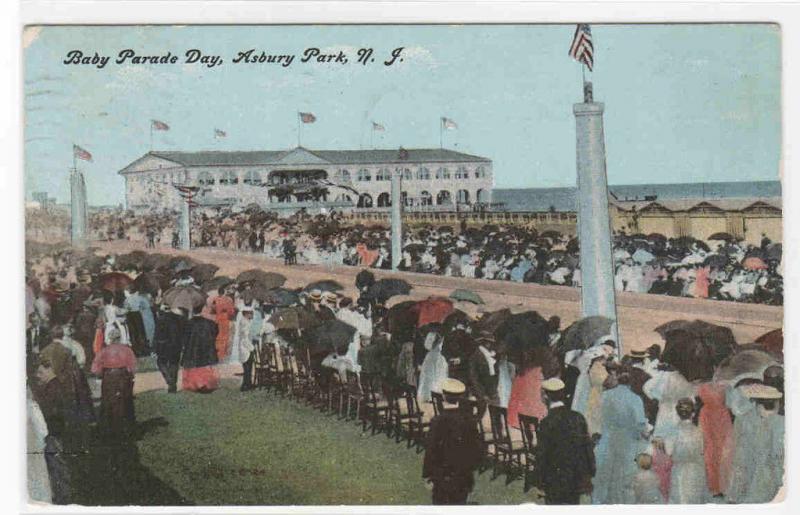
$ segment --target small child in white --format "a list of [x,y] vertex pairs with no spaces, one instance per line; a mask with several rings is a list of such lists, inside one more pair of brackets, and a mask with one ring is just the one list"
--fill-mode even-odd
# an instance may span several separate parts
[[651,469],[652,465],[652,455],[645,453],[641,453],[637,455],[636,460],[639,470],[634,479],[633,486],[636,504],[664,504],[665,501],[660,490],[660,480],[657,474]]

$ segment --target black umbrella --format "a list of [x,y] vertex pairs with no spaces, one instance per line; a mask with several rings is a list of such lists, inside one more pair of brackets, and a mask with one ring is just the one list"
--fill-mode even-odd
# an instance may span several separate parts
[[236,279],[236,282],[240,284],[251,282],[257,282],[268,289],[284,286],[283,285],[286,281],[286,277],[280,274],[257,269],[250,269],[239,274]]
[[647,239],[654,242],[666,242],[667,238],[663,234],[657,233],[651,233],[647,235]]
[[371,287],[375,282],[375,277],[373,273],[366,269],[362,269],[356,276],[355,280],[355,284],[358,290],[362,290]]
[[327,350],[341,354],[345,353],[356,331],[354,327],[340,320],[329,320],[310,330],[307,335],[311,352]]
[[512,317],[505,322],[495,333],[498,340],[508,346],[509,352],[513,359],[518,362],[518,357],[524,352],[534,347],[541,346],[547,347],[549,343],[549,329],[546,323],[538,322],[534,322],[530,317]]
[[310,329],[318,326],[323,322],[310,310],[300,306],[289,307],[280,308],[273,312],[270,318],[270,323],[274,325],[277,329]]
[[302,290],[308,292],[315,290],[334,292],[339,291],[345,288],[339,283],[333,280],[322,280],[310,283]]
[[767,247],[766,256],[768,260],[779,261],[782,259],[782,244],[776,243],[777,244],[772,244]]
[[367,296],[375,300],[380,303],[384,303],[390,298],[396,295],[406,295],[410,293],[412,286],[406,281],[401,279],[391,278],[388,278],[379,280],[368,289]]
[[541,233],[539,237],[546,238],[555,239],[559,239],[563,236],[562,235],[559,231],[553,230],[548,230]]
[[242,299],[246,304],[250,304],[254,299],[262,303],[269,303],[273,292],[259,283],[254,283],[243,291],[241,294]]
[[177,273],[190,270],[199,263],[190,257],[181,255],[170,258],[168,263],[168,267],[173,273]]
[[729,262],[727,256],[722,255],[718,254],[714,254],[707,257],[704,262],[704,265],[717,268],[722,268],[726,266]]
[[170,286],[169,278],[167,275],[155,272],[144,272],[136,277],[133,282],[133,284],[138,291],[148,293],[153,297],[157,296],[159,290],[166,291]]
[[753,379],[762,379],[764,370],[770,366],[780,364],[776,357],[762,350],[751,349],[749,350],[743,350],[732,355],[722,362],[714,373],[713,379],[716,381],[729,381],[748,378]]
[[230,277],[224,276],[216,276],[202,283],[202,289],[207,292],[215,291],[221,288],[225,288],[234,282]]
[[400,341],[413,334],[418,320],[418,313],[416,310],[417,301],[409,300],[399,303],[389,308],[386,315],[385,326],[387,331],[392,335],[393,341]]
[[613,320],[602,316],[591,316],[580,319],[569,326],[564,332],[559,342],[559,349],[563,352],[579,349],[588,349],[596,341],[600,338],[610,333]]
[[737,344],[730,328],[699,320],[690,321],[682,320],[675,320],[659,326],[655,330],[664,337],[666,342],[662,356],[662,360],[677,369],[687,380],[692,381],[698,379],[711,379],[714,369],[724,360],[736,351]]
[[292,306],[299,303],[299,294],[295,291],[289,290],[285,288],[273,288],[269,290],[269,297],[265,302],[276,306],[283,307]]
[[732,235],[726,232],[717,232],[708,237],[707,240],[726,241],[731,241],[735,239]]
[[194,265],[190,275],[194,278],[196,283],[201,285],[210,280],[211,280],[219,269],[217,265],[205,263]]
[[443,333],[449,332],[453,330],[458,326],[461,325],[465,327],[470,327],[473,323],[472,319],[463,311],[456,309],[447,316],[441,324]]

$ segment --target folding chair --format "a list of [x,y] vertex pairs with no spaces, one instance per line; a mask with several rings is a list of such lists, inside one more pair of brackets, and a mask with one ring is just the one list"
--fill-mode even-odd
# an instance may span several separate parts
[[344,386],[344,394],[346,398],[346,410],[344,418],[349,421],[352,412],[352,408],[355,407],[355,419],[359,421],[361,414],[361,407],[364,398],[362,388],[358,374],[350,370],[347,370],[346,375],[346,382]]
[[362,430],[365,431],[369,422],[372,435],[386,427],[386,421],[389,408],[388,404],[381,394],[379,378],[373,374],[362,373],[360,376],[360,383],[362,388],[363,396]]
[[444,411],[444,398],[442,393],[436,392],[431,392],[431,400],[433,405],[434,411],[436,417]]
[[520,414],[518,416],[521,430],[525,461],[524,470],[524,492],[528,491],[532,485],[532,477],[535,467],[535,450],[536,442],[535,438],[536,430],[540,420],[536,417]]
[[498,466],[503,466],[506,470],[506,484],[509,484],[514,478],[517,472],[523,470],[523,466],[520,458],[525,451],[521,442],[516,442],[512,441],[507,420],[507,409],[499,406],[489,405],[490,421],[494,444],[494,460],[492,480],[497,477]]

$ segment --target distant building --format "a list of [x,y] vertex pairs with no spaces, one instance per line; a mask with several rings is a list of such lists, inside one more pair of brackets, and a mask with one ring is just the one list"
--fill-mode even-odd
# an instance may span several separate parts
[[38,208],[46,210],[52,209],[55,205],[56,199],[48,196],[50,195],[46,192],[32,192],[31,197],[33,202],[38,204]]
[[126,207],[135,211],[178,209],[180,198],[172,183],[202,187],[203,193],[196,198],[200,207],[240,207],[255,203],[264,208],[292,212],[301,208],[312,211],[327,207],[345,210],[384,210],[391,206],[390,189],[391,173],[401,173],[404,203],[412,209],[446,211],[455,211],[457,207],[491,203],[493,183],[492,161],[487,158],[445,149],[354,150],[313,150],[299,147],[286,151],[201,151],[197,152],[151,151],[118,172],[125,178]]

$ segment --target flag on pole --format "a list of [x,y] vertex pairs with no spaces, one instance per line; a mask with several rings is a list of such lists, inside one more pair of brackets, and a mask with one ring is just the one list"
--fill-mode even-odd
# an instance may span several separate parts
[[91,153],[83,148],[77,145],[73,144],[73,154],[74,158],[80,159],[86,161],[93,161],[93,157]]
[[157,120],[153,119],[152,121],[151,119],[151,127],[153,130],[162,131],[167,131],[170,129],[169,125],[162,121]]
[[441,120],[443,129],[453,130],[458,128],[457,124],[453,120],[446,117],[442,117]]
[[316,117],[313,113],[309,113],[299,112],[299,116],[302,123],[313,123],[316,121]]
[[215,138],[223,138],[227,137],[227,133],[225,131],[218,129],[215,128],[214,130],[214,134]]
[[372,123],[372,127],[374,131],[385,131],[385,127],[381,124],[377,123],[373,121]]
[[593,71],[593,44],[590,26],[587,24],[578,24],[575,33],[572,44],[569,51],[569,55],[574,59],[586,65],[590,71]]

